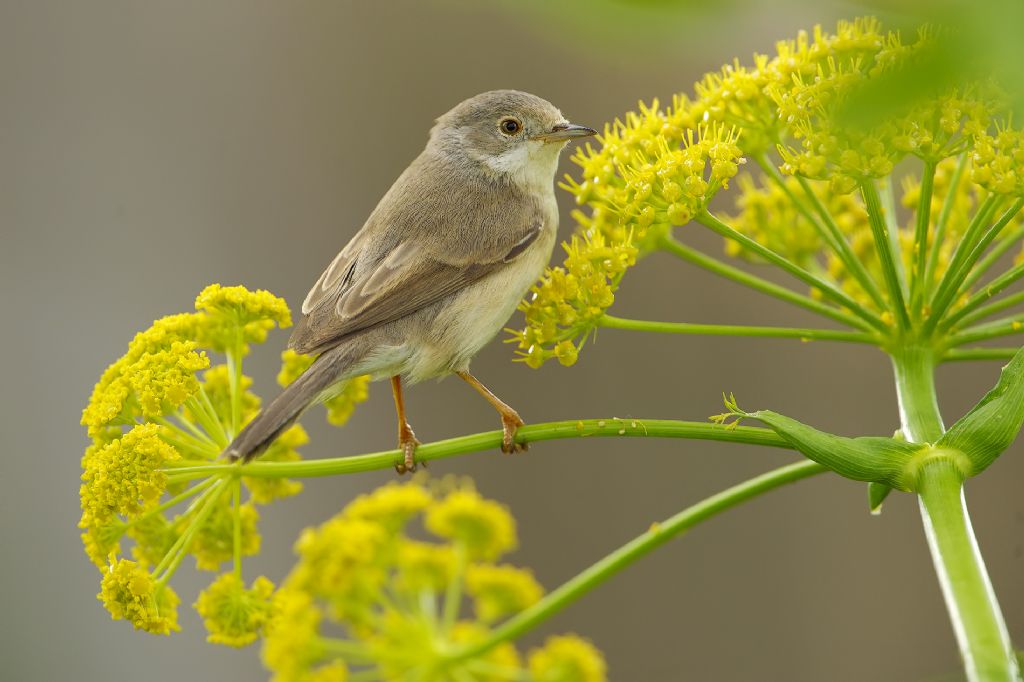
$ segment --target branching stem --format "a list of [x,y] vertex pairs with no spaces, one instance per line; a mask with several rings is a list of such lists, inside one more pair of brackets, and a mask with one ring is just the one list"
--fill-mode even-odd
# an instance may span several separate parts
[[[729,427],[703,422],[622,418],[575,420],[526,425],[517,432],[517,442],[526,443],[569,438],[607,437],[674,438],[743,443],[790,449],[790,445],[768,428],[741,426]],[[259,478],[275,478],[320,477],[388,469],[403,461],[404,454],[400,449],[352,456],[288,462],[263,462],[257,459],[247,464],[230,463],[180,462],[167,466],[165,470],[172,481],[183,481],[215,475],[229,475]],[[490,431],[421,445],[417,448],[416,459],[421,462],[447,458],[487,450],[499,450],[503,437],[501,431]]]
[[[962,490],[963,474],[946,459],[934,458],[921,467],[916,484],[926,536],[965,666],[968,679],[972,682],[999,680],[1008,682],[1019,679],[1019,672],[1001,612],[985,568],[971,525]],[[934,380],[934,353],[928,348],[909,347],[894,355],[893,360],[904,435],[912,442],[935,442],[944,430],[936,399]]]

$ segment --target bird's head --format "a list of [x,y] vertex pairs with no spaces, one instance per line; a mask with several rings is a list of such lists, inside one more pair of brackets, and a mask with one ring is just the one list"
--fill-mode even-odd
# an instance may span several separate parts
[[516,90],[495,90],[467,99],[439,118],[431,133],[431,141],[447,154],[454,154],[466,162],[479,166],[483,172],[530,188],[550,191],[560,152],[571,139],[596,135],[596,130],[568,122],[557,108],[542,98]]

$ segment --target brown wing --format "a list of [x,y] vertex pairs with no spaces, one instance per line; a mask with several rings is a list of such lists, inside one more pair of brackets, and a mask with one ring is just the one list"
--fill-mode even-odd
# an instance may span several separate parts
[[[509,230],[510,238],[489,253],[472,253],[472,257],[458,261],[441,249],[427,247],[428,241],[420,239],[401,242],[376,259],[366,253],[368,245],[361,233],[338,255],[311,290],[303,305],[304,316],[291,336],[289,346],[300,352],[307,353],[323,349],[349,334],[399,319],[436,302],[510,263],[538,238],[544,226],[543,220],[535,213],[531,220],[517,229]],[[365,260],[376,260],[368,265]]]

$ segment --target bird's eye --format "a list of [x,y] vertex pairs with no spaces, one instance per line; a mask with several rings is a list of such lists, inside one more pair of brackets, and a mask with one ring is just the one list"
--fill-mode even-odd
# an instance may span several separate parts
[[514,135],[522,129],[522,124],[516,118],[506,118],[501,120],[499,127],[502,132],[507,135]]

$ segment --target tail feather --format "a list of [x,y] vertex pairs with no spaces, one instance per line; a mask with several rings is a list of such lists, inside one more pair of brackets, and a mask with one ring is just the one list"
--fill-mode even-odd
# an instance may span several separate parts
[[247,462],[264,452],[282,432],[294,424],[306,409],[321,400],[325,392],[334,384],[346,378],[346,371],[356,359],[351,349],[343,345],[330,350],[321,355],[298,379],[288,386],[239,433],[225,450],[225,456],[232,460],[240,459]]

